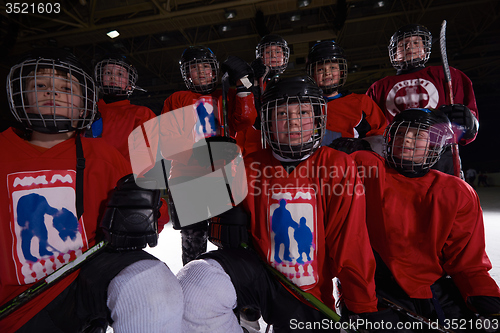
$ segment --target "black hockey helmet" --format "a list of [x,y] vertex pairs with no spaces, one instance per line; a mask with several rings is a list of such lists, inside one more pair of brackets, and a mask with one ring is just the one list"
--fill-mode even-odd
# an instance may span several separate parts
[[[319,42],[312,47],[308,55],[306,65],[306,70],[309,75],[314,78],[317,70],[318,65],[323,65],[329,63],[338,63],[339,67],[339,81],[329,84],[320,86],[324,94],[329,95],[336,91],[346,83],[348,69],[347,64],[346,55],[344,50],[332,40],[325,41]],[[321,83],[317,82],[318,86]]]
[[[90,126],[93,121],[96,111],[96,103],[97,99],[94,81],[76,57],[69,51],[62,49],[46,48],[42,49],[35,49],[23,56],[17,65],[12,66],[7,78],[7,94],[11,111],[14,116],[26,129],[44,133],[60,133],[78,130]],[[39,101],[41,94],[45,96],[44,101]],[[46,110],[51,110],[49,114]]]
[[437,162],[447,146],[452,143],[453,133],[450,121],[442,111],[424,108],[412,108],[404,111],[396,115],[391,123],[386,129],[384,135],[384,156],[388,164],[402,174],[411,177],[418,177],[424,175]]
[[[417,24],[409,24],[398,29],[391,38],[388,46],[389,56],[393,67],[398,70],[403,70],[420,67],[424,67],[430,56],[432,43],[432,34],[425,26]],[[421,37],[424,50],[424,57],[418,56],[416,57],[403,55],[402,58],[398,58],[398,45],[406,48],[405,41],[406,39],[413,37]]]
[[[188,89],[194,92],[208,94],[214,91],[217,85],[219,72],[219,63],[214,53],[210,48],[202,46],[190,46],[184,50],[179,61],[181,74]],[[198,69],[198,64],[209,64],[212,70],[212,77],[211,81],[205,84],[196,84],[194,83],[190,73],[190,68],[194,67],[197,69],[198,75],[203,74]]]
[[[267,85],[262,97],[261,120],[261,130],[263,137],[264,148],[268,144],[277,156],[284,160],[300,160],[312,154],[319,147],[325,133],[326,119],[326,106],[325,101],[322,96],[322,91],[316,84],[312,78],[306,75],[296,76],[275,75]],[[289,128],[291,120],[300,123],[300,133],[310,132],[307,139],[302,136],[297,143],[283,142],[279,138],[279,134],[289,135],[293,133],[297,134],[299,131],[293,131]],[[300,111],[298,116],[292,118],[288,108],[291,104],[300,106]],[[286,122],[286,128],[281,132],[277,131],[276,120],[279,118]],[[302,126],[307,123],[313,123],[312,128],[307,130]],[[307,116],[302,115],[308,110],[311,110],[311,107],[313,112]],[[281,113],[287,112],[284,116],[278,116],[278,110]]]
[[[94,69],[94,76],[97,86],[102,93],[106,95],[123,96],[130,96],[135,89],[144,90],[136,86],[136,83],[138,79],[138,74],[137,70],[125,56],[120,54],[108,54],[100,61],[96,65]],[[125,89],[120,85],[116,83],[126,80]],[[125,71],[118,70],[112,68],[117,66]],[[110,82],[104,82],[103,78],[112,81]]]
[[283,55],[283,60],[281,63],[274,66],[269,66],[271,71],[272,75],[276,74],[280,74],[284,72],[288,65],[290,54],[290,49],[285,39],[278,35],[271,34],[263,37],[257,45],[256,48],[256,58],[260,58],[264,60],[265,53],[267,47],[278,46],[282,49]]

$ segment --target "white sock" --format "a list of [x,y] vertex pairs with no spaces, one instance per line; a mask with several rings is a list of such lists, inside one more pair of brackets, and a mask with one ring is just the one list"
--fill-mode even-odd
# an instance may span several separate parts
[[217,261],[210,259],[192,260],[178,272],[177,277],[183,290],[184,296],[184,313],[182,325],[182,332],[187,333],[209,332],[214,333],[239,333],[243,332],[233,311],[237,304],[237,299],[236,292],[228,274],[223,269]]
[[183,308],[183,297],[182,290],[176,277],[163,262],[156,260],[141,260],[122,270],[111,282],[108,287],[108,294],[107,305],[111,312],[111,317],[114,321],[112,326],[115,333],[143,333],[170,332],[177,333],[181,331],[181,327]]

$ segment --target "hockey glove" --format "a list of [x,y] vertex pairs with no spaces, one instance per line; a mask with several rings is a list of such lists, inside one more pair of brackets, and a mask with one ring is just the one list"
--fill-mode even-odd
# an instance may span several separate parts
[[[389,308],[375,312],[358,314],[350,317],[350,319],[356,322],[362,324],[357,326],[358,331],[363,332],[399,332],[395,329],[400,321],[399,315],[393,310]],[[388,328],[392,327],[392,329]]]
[[234,139],[229,137],[213,136],[205,139],[205,141],[201,140],[197,142],[193,145],[193,153],[192,158],[196,160],[199,165],[205,167],[211,167],[214,169],[228,164],[237,157],[240,152]]
[[234,56],[228,56],[228,58],[222,63],[221,68],[222,72],[225,73],[227,72],[229,76],[229,81],[231,85],[236,85],[239,80],[248,90],[252,85],[254,73],[252,67],[246,62],[242,59],[238,57]]
[[255,78],[259,79],[260,78],[264,77],[267,73],[268,72],[268,68],[263,62],[262,58],[258,57],[260,58],[255,59],[251,64],[251,66],[253,70]]
[[454,131],[460,134],[457,139],[461,139],[468,140],[472,139],[476,136],[479,126],[478,120],[476,118],[472,113],[469,108],[463,105],[459,104],[452,104],[450,105],[443,105],[438,109],[446,114],[453,126]]
[[157,245],[158,237],[158,220],[161,201],[160,190],[151,190],[157,187],[155,181],[142,178],[138,179],[138,183],[141,187],[137,185],[133,175],[131,174],[121,178],[117,183],[117,185],[112,193],[101,223],[101,227],[110,247],[117,250],[138,250],[148,246],[153,247]]
[[351,138],[341,137],[332,141],[329,145],[329,147],[333,148],[340,151],[350,154],[356,151],[361,150],[365,150],[372,151],[370,144],[366,141],[362,139],[356,138]]
[[489,327],[493,330],[488,330],[488,332],[500,332],[500,297],[486,296],[468,296],[468,305],[476,311],[483,318],[483,324],[485,328]]
[[236,206],[225,212],[217,216],[212,218],[209,227],[209,232],[208,237],[210,242],[211,242],[220,248],[238,248],[243,243],[248,243],[248,233],[247,228],[249,221],[249,216],[240,206]]

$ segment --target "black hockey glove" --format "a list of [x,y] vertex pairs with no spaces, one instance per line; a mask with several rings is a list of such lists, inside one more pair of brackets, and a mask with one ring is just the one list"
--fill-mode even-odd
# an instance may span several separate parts
[[370,143],[362,139],[356,138],[349,138],[341,137],[332,141],[329,145],[329,147],[333,148],[340,151],[350,154],[356,151],[361,150],[365,150],[372,151]]
[[254,75],[256,79],[259,79],[267,75],[267,73],[269,69],[268,68],[263,62],[262,58],[258,57],[260,58],[256,58],[251,64],[252,70],[253,68]]
[[398,324],[401,320],[398,315],[394,310],[388,308],[377,312],[367,313],[363,313],[355,315],[350,317],[352,321],[354,321],[362,325],[357,325],[358,331],[363,332],[399,332],[396,328]]
[[[238,57],[234,56],[229,56],[221,65],[221,69],[223,73],[228,73],[229,77],[229,81],[231,85],[235,85],[241,79],[243,84],[248,90],[251,87],[253,80],[254,73],[252,67],[246,62],[242,59]],[[248,83],[243,82],[243,78],[248,79]]]
[[500,297],[486,296],[469,296],[467,300],[469,306],[475,310],[481,317],[484,317],[484,320],[490,322],[483,322],[485,328],[492,328],[487,332],[500,332]]
[[203,140],[196,142],[193,146],[193,153],[192,158],[196,160],[198,164],[205,167],[212,166],[216,169],[218,165],[224,165],[228,164],[237,157],[240,152],[235,140],[229,137],[213,136],[205,139],[207,144],[205,145]]
[[[452,124],[459,126],[457,127],[464,133],[458,138],[467,140],[469,139],[473,139],[477,133],[479,126],[478,120],[476,118],[472,113],[469,108],[461,104],[453,104],[449,105],[443,105],[438,109],[446,114]],[[455,131],[455,125],[454,128]]]
[[238,248],[243,243],[248,243],[248,233],[247,228],[249,221],[249,216],[240,206],[236,206],[225,212],[217,216],[212,218],[209,227],[208,240],[220,248]]
[[121,178],[117,183],[117,185],[112,193],[101,223],[101,227],[110,247],[117,250],[138,250],[148,246],[153,247],[157,245],[158,237],[158,223],[159,211],[161,204],[161,199],[160,190],[156,190],[156,181],[142,178],[138,179],[138,183],[141,187],[137,185],[133,175],[131,174]]

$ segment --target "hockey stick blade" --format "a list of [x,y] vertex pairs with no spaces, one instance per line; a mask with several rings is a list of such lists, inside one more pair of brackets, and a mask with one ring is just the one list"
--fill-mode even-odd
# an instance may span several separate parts
[[430,320],[403,307],[391,301],[386,298],[379,298],[379,301],[386,306],[404,315],[409,318],[413,319],[426,325],[426,328],[433,329],[440,332],[449,333],[454,333],[454,331],[445,328],[440,325],[430,321]]
[[[451,81],[451,75],[447,56],[446,41],[446,33],[447,21],[445,20],[444,19],[441,25],[440,36],[440,50],[442,62],[445,78],[447,84],[452,82]],[[452,105],[453,103],[453,99],[452,95],[450,95],[450,101]],[[451,88],[449,92],[451,94]]]
[[0,319],[4,318],[17,309],[51,286],[53,284],[77,269],[86,261],[101,251],[107,245],[107,241],[101,241],[85,252],[74,260],[64,265],[49,275],[44,279],[39,281],[28,289],[1,306],[0,311]]
[[[447,56],[446,41],[446,33],[447,21],[444,19],[441,25],[440,36],[440,50],[443,68],[445,79],[445,88],[450,104],[454,104],[454,98],[452,88],[452,82],[450,69],[448,60]],[[459,154],[458,145],[456,142],[452,142],[452,152],[453,162],[454,176],[461,177],[460,159]]]

